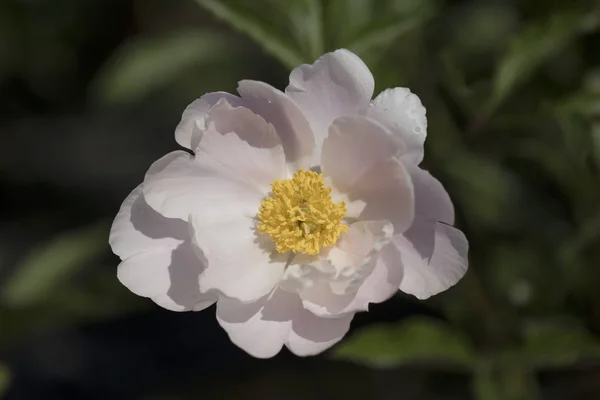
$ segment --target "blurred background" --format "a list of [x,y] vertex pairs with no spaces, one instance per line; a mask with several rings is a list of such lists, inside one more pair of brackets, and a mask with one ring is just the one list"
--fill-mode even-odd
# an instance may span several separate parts
[[[394,399],[600,399],[600,5],[593,0],[0,0],[0,399],[8,399]],[[238,79],[261,79],[283,90],[290,69],[341,46],[358,53],[373,70],[378,90],[398,86],[409,86],[426,104],[429,128],[424,166],[444,183],[456,205],[459,226],[470,241],[470,270],[455,288],[424,302],[403,294],[356,317],[346,339],[328,353],[309,359],[296,358],[284,351],[272,360],[255,360],[236,348],[218,326],[212,309],[199,313],[172,313],[130,293],[115,278],[117,259],[107,245],[108,230],[122,200],[141,180],[151,162],[177,147],[172,135],[185,105],[209,90],[235,91]]]

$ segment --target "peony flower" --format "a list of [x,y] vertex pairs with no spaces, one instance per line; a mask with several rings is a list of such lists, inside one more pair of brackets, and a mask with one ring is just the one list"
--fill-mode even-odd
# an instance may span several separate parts
[[423,299],[445,290],[456,283],[467,271],[467,240],[455,227],[453,206],[441,183],[417,165],[422,161],[427,124],[425,110],[418,97],[405,88],[386,89],[372,100],[374,79],[366,65],[350,51],[340,50],[324,55],[312,65],[302,65],[292,71],[289,84],[284,93],[263,82],[246,80],[239,82],[238,95],[219,92],[204,95],[187,107],[175,132],[176,141],[187,150],[171,152],[151,165],[142,183],[126,198],[112,226],[109,244],[122,261],[117,270],[120,281],[137,295],[148,297],[161,306],[172,311],[202,310],[216,302],[216,318],[235,344],[255,357],[272,357],[285,347],[300,356],[318,354],[339,341],[347,332],[355,312],[368,310],[369,304],[386,301],[399,290]]

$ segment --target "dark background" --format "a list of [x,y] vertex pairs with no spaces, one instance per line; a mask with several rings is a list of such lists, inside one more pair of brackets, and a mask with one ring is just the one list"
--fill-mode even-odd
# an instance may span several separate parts
[[[0,0],[0,359],[0,399],[339,399],[599,399],[600,390],[600,9],[596,1],[572,0],[420,0]],[[407,86],[420,96],[427,109],[429,125],[424,166],[443,182],[455,202],[459,225],[470,241],[470,270],[456,287],[423,303],[403,294],[356,317],[350,335],[333,351],[306,360],[283,352],[272,360],[255,360],[231,344],[215,320],[213,307],[201,313],[172,313],[130,293],[115,278],[117,259],[107,245],[108,228],[121,202],[155,159],[177,147],[172,134],[185,105],[209,90],[235,91],[238,79],[260,79],[284,89],[290,68],[341,46],[358,53],[374,72],[378,92],[385,87]]]

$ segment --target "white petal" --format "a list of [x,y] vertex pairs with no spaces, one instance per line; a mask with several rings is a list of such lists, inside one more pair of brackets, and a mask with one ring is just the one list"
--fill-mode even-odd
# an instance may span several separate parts
[[320,318],[301,308],[294,317],[290,333],[286,345],[291,352],[299,356],[309,356],[318,354],[326,350],[341,340],[348,331],[354,314],[350,314],[335,318]]
[[463,233],[457,229],[442,223],[428,222],[421,222],[402,235],[394,236],[394,242],[401,256],[404,270],[402,282],[399,287],[403,292],[415,295],[418,299],[424,299],[448,289],[459,281],[467,271],[468,263],[468,243]]
[[348,309],[366,309],[369,303],[380,303],[387,300],[396,293],[403,276],[403,270],[399,253],[394,245],[390,243],[383,248],[379,254],[375,268],[360,287],[356,295],[351,304],[349,304]]
[[[336,253],[343,252],[347,253],[362,259],[369,257],[374,254],[382,250],[383,247],[388,244],[393,233],[393,227],[387,221],[359,221],[350,225],[348,231],[341,236],[336,245],[328,255],[328,259],[339,268],[343,263],[337,259],[332,253],[335,249]],[[364,262],[362,260],[358,263]]]
[[282,92],[263,82],[243,80],[239,82],[238,90],[246,107],[258,114],[274,126],[282,142],[287,162],[293,165],[295,169],[311,167],[314,145],[314,137],[308,122],[296,104]]
[[430,221],[441,222],[450,225],[454,225],[454,208],[451,200],[448,194],[440,182],[428,172],[413,164],[407,163],[404,164],[410,175],[414,186],[415,208],[415,219],[422,219]]
[[381,161],[376,164],[357,181],[349,192],[349,196],[354,199],[358,199],[366,204],[358,217],[362,220],[388,220],[393,224],[395,233],[403,232],[410,227],[414,219],[416,205],[413,184],[404,163],[392,157]]
[[323,55],[312,65],[305,64],[296,68],[291,72],[289,85],[286,89],[286,94],[298,104],[309,121],[315,135],[317,155],[327,134],[330,124],[338,117],[355,114],[367,107],[372,97],[374,88],[374,79],[368,68],[360,58],[348,50],[342,49]]
[[183,221],[176,219],[169,219],[165,218],[147,205],[142,194],[141,184],[131,192],[122,204],[112,225],[110,233],[109,242],[113,252],[123,259],[144,251],[156,248],[165,247],[171,249],[176,247],[189,237],[187,224]]
[[394,88],[384,90],[372,101],[367,110],[366,115],[376,119],[386,125],[394,134],[399,136],[406,143],[407,153],[403,158],[415,164],[419,164],[423,158],[424,149],[423,148],[427,132],[427,127],[426,110],[423,106],[418,96],[412,93],[406,88]]
[[346,194],[352,202],[360,201],[364,206],[359,217],[363,220],[379,220],[386,219],[393,223],[395,231],[401,232],[410,227],[414,216],[414,197],[412,181],[403,163],[395,158],[402,150],[401,142],[396,141],[385,127],[372,119],[360,116],[338,118],[332,125],[328,137],[324,142],[322,154],[322,171],[331,181],[336,190]]
[[226,130],[235,129],[239,131],[224,135],[211,128],[203,133],[198,146],[196,157],[191,157],[188,153],[181,151],[172,152],[153,164],[147,173],[143,186],[144,195],[149,205],[164,216],[187,220],[190,214],[202,215],[207,218],[218,217],[223,214],[238,213],[245,215],[255,215],[261,200],[265,195],[272,180],[283,177],[286,173],[282,149],[271,125],[267,124],[263,119],[244,108],[232,108],[225,102],[220,102],[212,109],[210,117],[210,126]]
[[141,187],[137,187],[125,200],[113,224],[110,236],[110,242],[114,252],[124,260],[119,267],[117,275],[123,284],[138,295],[151,298],[162,307],[175,311],[198,309],[203,304],[207,306],[215,302],[211,296],[199,291],[198,278],[204,268],[205,263],[194,254],[189,243],[190,238],[188,224],[178,219],[166,219],[146,204],[141,193]]
[[324,318],[337,317],[359,311],[367,311],[367,304],[361,304],[357,307],[350,307],[359,292],[343,294],[333,293],[331,285],[325,281],[321,281],[310,287],[303,290],[300,295],[302,300],[302,306],[316,316]]
[[384,301],[396,291],[401,279],[401,266],[394,263],[383,263],[395,257],[393,250],[389,245],[393,229],[389,223],[369,221],[367,222],[358,222],[352,225],[347,235],[341,238],[337,246],[329,253],[328,258],[336,268],[338,272],[337,276],[328,282],[321,282],[300,292],[304,307],[319,316],[327,317],[359,311],[367,310],[369,303]]
[[146,201],[151,207],[166,217],[188,220],[191,213],[208,220],[222,219],[231,215],[252,217],[256,214],[264,193],[257,189],[253,183],[242,179],[236,176],[215,161],[205,156],[195,158],[183,151],[176,151],[167,155],[153,164],[147,173],[143,186],[143,190]]
[[323,282],[330,286],[334,293],[343,294],[350,292],[355,293],[358,287],[371,272],[376,260],[375,256],[391,239],[393,231],[392,225],[384,221],[360,221],[351,225],[348,231],[341,236],[335,247],[326,249],[318,256],[295,255],[289,262],[279,286],[287,291],[301,293]]
[[252,302],[268,294],[277,284],[283,274],[287,257],[276,253],[273,244],[269,238],[264,235],[257,234],[254,220],[250,218],[239,217],[210,221],[194,215],[191,219],[194,234],[193,241],[202,252],[208,261],[208,266],[204,272],[200,284],[201,290],[205,291],[216,290],[228,297],[237,299],[243,302]]
[[331,177],[334,185],[342,192],[349,192],[355,182],[378,162],[398,155],[403,151],[401,142],[396,141],[390,132],[383,125],[372,119],[356,115],[358,116],[342,117],[335,120],[329,129],[329,134],[323,145],[321,160],[322,171],[324,175]]
[[285,270],[283,277],[279,283],[279,287],[289,292],[296,293],[311,287],[322,281],[327,281],[335,276],[336,272],[335,268],[330,262],[319,257],[309,257],[300,255],[296,255],[291,261]]
[[214,303],[215,299],[213,295],[201,291],[199,285],[199,278],[206,265],[197,257],[188,242],[174,249],[160,247],[137,254],[126,259],[119,265],[117,275],[122,284],[139,296],[152,298],[158,305],[173,311],[199,310],[207,307]]
[[302,292],[303,306],[314,314],[325,318],[363,311],[367,311],[369,303],[380,303],[386,301],[396,293],[402,280],[403,272],[402,263],[396,248],[390,244],[383,249],[378,258],[373,270],[360,286],[357,292],[341,295],[333,293],[330,285],[322,283]]
[[241,107],[233,108],[226,102],[220,102],[212,108],[207,121],[209,125],[208,129],[204,132],[196,151],[196,158],[208,157],[226,169],[233,175],[238,177],[249,183],[253,183],[262,193],[269,193],[272,180],[285,178],[287,174],[284,152],[280,141],[272,125],[267,123],[260,116],[245,108]]
[[143,297],[149,297],[158,296],[167,292],[170,284],[169,272],[168,268],[171,262],[171,254],[174,249],[159,248],[136,254],[126,259],[119,264],[117,276],[120,281],[124,285],[134,293]]
[[298,295],[278,289],[271,294],[264,297],[253,303],[244,304],[232,299],[222,298],[217,302],[217,318],[220,325],[225,329],[233,343],[253,356],[259,358],[267,358],[272,357],[278,353],[284,344],[294,353],[300,356],[315,355],[325,350],[341,340],[349,328],[353,315],[349,314],[338,318],[318,318],[302,308]]
[[[194,250],[190,242],[186,242],[171,253],[171,261],[168,268],[170,285],[166,293],[166,298],[182,308],[180,310],[187,310],[191,309],[198,311],[208,307],[216,301],[216,296],[206,293],[206,291],[201,291],[200,284],[201,277],[206,268],[206,260],[198,255]],[[161,305],[160,298],[152,297],[157,304]]]
[[280,290],[276,290],[271,294],[266,296],[253,303],[244,304],[236,300],[221,298],[217,304],[217,319],[219,323],[225,330],[233,343],[253,356],[259,358],[267,358],[272,357],[280,351],[289,334],[293,316],[301,306],[297,295]]
[[355,293],[374,268],[378,254],[391,240],[393,232],[393,226],[386,221],[360,221],[351,225],[346,233],[342,235],[333,249],[327,254],[327,258],[335,268],[337,273],[335,279],[331,281],[332,292],[338,294]]
[[217,295],[205,294],[204,300],[199,301],[191,307],[187,308],[177,303],[167,294],[164,295],[156,296],[151,299],[158,305],[168,310],[173,311],[179,312],[184,311],[201,311],[215,304],[217,297]]
[[187,106],[182,115],[181,120],[176,129],[175,134],[176,140],[181,146],[191,150],[195,149],[200,139],[202,130],[205,128],[205,119],[210,108],[220,100],[224,99],[232,105],[237,106],[242,105],[241,99],[234,95],[224,92],[213,92],[204,95]]

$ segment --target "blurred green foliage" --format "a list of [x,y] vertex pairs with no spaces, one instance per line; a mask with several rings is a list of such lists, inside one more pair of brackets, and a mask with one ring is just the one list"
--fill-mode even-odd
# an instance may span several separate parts
[[405,364],[429,363],[438,366],[448,364],[454,367],[471,368],[475,361],[475,353],[465,338],[461,337],[459,333],[442,323],[431,319],[413,317],[394,326],[384,325],[370,327],[358,333],[340,345],[334,353],[337,358],[350,360],[376,367],[392,367]]
[[8,369],[8,368],[3,365],[0,364],[0,397],[7,390],[10,383],[10,373]]
[[76,270],[103,253],[105,249],[104,242],[107,228],[105,223],[99,228],[94,227],[83,231],[70,232],[43,245],[41,249],[36,249],[17,266],[12,276],[3,286],[2,302],[10,307],[21,307],[46,301],[47,297],[59,289],[64,280],[74,275]]
[[[472,395],[482,399],[541,399],[545,387],[538,387],[538,374],[553,368],[597,369],[600,358],[600,58],[600,8],[595,1],[498,0],[428,1],[410,0],[244,0],[132,1],[134,29],[116,23],[127,14],[120,2],[61,0],[54,3],[7,0],[0,4],[0,86],[3,136],[0,145],[0,179],[18,187],[40,183],[68,193],[74,183],[45,182],[35,162],[25,163],[8,148],[21,133],[13,127],[39,110],[51,114],[132,113],[140,108],[175,126],[178,113],[194,98],[209,90],[234,90],[238,78],[263,79],[283,88],[287,70],[342,46],[357,52],[373,71],[378,89],[405,85],[419,95],[426,106],[429,123],[425,166],[444,183],[456,205],[459,224],[470,241],[470,268],[466,277],[455,287],[423,304],[442,319],[411,318],[395,323],[365,327],[348,338],[331,354],[335,357],[378,368],[420,365],[430,369],[461,368],[473,372]],[[58,230],[65,233],[43,235],[47,240],[40,245],[34,240],[22,251],[10,251],[10,234],[3,233],[0,251],[0,360],[6,350],[30,333],[114,318],[151,306],[122,289],[115,277],[116,257],[106,261],[108,227],[98,223],[115,214],[117,208],[91,215],[75,224],[31,223],[28,213],[12,224],[28,226],[32,232]],[[97,14],[109,17],[121,28],[84,24]],[[0,395],[8,382],[8,367],[0,367]],[[402,304],[416,305],[416,300],[401,295]],[[125,197],[126,189],[120,188],[112,201]],[[72,169],[81,166],[81,159],[72,159]],[[596,384],[585,393],[600,391],[596,374]],[[132,188],[142,175],[134,175],[130,182]],[[93,151],[93,143],[76,151]],[[117,167],[127,170],[129,159]]]
[[96,102],[116,104],[134,101],[161,87],[174,79],[183,72],[190,69],[218,69],[224,64],[241,61],[244,53],[242,47],[230,35],[210,33],[195,30],[189,30],[180,32],[174,32],[164,36],[151,38],[137,38],[126,44],[107,66],[94,83]]

